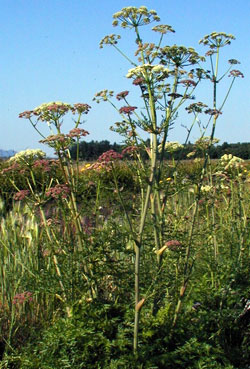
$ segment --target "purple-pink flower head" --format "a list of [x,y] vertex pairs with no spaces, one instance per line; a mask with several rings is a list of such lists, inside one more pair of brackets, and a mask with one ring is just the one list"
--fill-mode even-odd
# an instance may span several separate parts
[[31,117],[33,114],[34,113],[32,109],[31,111],[25,111],[19,114],[19,118],[23,118],[27,119],[31,118]]
[[165,247],[166,245],[168,249],[172,251],[176,251],[182,247],[182,245],[180,241],[173,239],[174,240],[170,240],[165,243]]
[[59,198],[63,198],[63,199],[67,198],[70,193],[70,189],[68,185],[66,184],[58,184],[54,187],[52,187],[46,192],[46,196],[48,197],[52,196],[51,197],[58,199]]
[[20,201],[26,198],[30,193],[30,191],[28,190],[21,190],[14,195],[14,200],[19,201]]
[[14,305],[19,304],[23,304],[25,302],[31,302],[33,301],[32,294],[32,293],[28,291],[24,291],[26,292],[16,294],[13,298],[13,303]]
[[129,91],[123,91],[119,93],[116,95],[117,100],[119,101],[125,98],[129,93]]
[[137,78],[133,80],[133,83],[135,86],[144,84],[145,82],[144,78],[140,77],[137,77]]
[[87,104],[79,103],[75,103],[72,109],[73,114],[77,112],[78,114],[82,113],[87,114],[91,108],[92,107]]
[[103,153],[98,159],[99,162],[103,162],[107,163],[117,160],[121,160],[123,157],[123,155],[114,151],[115,150],[110,150],[108,151]]
[[125,148],[122,151],[122,155],[126,155],[133,156],[134,153],[138,152],[138,147],[134,146],[129,146]]
[[187,87],[191,86],[195,87],[196,86],[196,82],[190,79],[186,79],[188,80],[181,80],[180,83],[181,83]]
[[125,107],[121,107],[119,110],[120,114],[124,114],[131,115],[129,114],[133,113],[134,110],[138,108],[137,107],[131,106],[123,106]]
[[78,138],[87,136],[89,133],[89,132],[83,129],[77,128],[73,128],[75,129],[70,130],[69,134],[67,134],[67,137],[74,138]]

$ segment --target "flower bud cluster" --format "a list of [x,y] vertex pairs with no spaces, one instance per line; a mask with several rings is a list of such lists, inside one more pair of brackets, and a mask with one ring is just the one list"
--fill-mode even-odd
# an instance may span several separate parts
[[148,10],[146,6],[142,6],[138,8],[136,7],[130,6],[124,8],[120,11],[114,14],[113,16],[114,20],[113,22],[113,26],[117,26],[119,25],[123,28],[131,28],[145,25],[150,23],[154,21],[160,21],[160,19],[155,10]]
[[102,48],[103,48],[103,45],[115,45],[119,42],[118,41],[121,37],[120,35],[112,34],[108,35],[106,35],[100,42],[99,47]]
[[158,25],[153,27],[152,30],[156,32],[158,32],[162,34],[165,34],[169,32],[175,33],[175,30],[169,25],[164,24],[162,25]]
[[235,37],[231,34],[227,34],[223,32],[213,32],[209,34],[204,36],[199,42],[201,44],[208,46],[212,49],[219,47],[222,47],[226,45],[230,45],[231,44],[231,40],[235,40]]
[[96,93],[94,99],[93,97],[93,101],[97,101],[95,102],[100,103],[102,101],[108,101],[108,100],[111,96],[112,98],[114,93],[111,89],[109,92],[106,88],[105,90],[102,90]]
[[189,106],[185,108],[188,112],[189,113],[202,113],[203,109],[208,107],[207,105],[201,102],[195,102],[197,103],[193,103],[189,105]]
[[202,136],[204,137],[200,137],[194,144],[196,148],[203,150],[207,150],[210,146],[211,145],[215,144],[219,142],[219,139],[215,138],[214,137],[211,141],[211,138],[207,136]]
[[189,47],[189,48],[182,46],[175,45],[171,46],[166,46],[160,49],[160,54],[159,56],[162,64],[166,64],[168,65],[169,63],[174,66],[181,67],[192,65],[205,60],[205,57],[199,55],[194,49],[194,48]]

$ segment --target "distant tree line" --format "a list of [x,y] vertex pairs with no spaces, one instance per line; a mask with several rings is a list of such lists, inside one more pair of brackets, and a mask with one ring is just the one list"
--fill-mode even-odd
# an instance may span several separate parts
[[[111,143],[108,140],[96,141],[93,140],[89,142],[84,141],[80,142],[79,147],[79,160],[89,161],[96,160],[102,153],[112,149],[117,152],[121,152],[125,146],[121,144]],[[225,154],[231,154],[235,156],[239,157],[243,159],[250,159],[250,142],[242,143],[230,143],[225,142],[221,145],[216,144],[212,146],[210,152],[210,158],[215,159],[221,158],[220,157]],[[189,143],[182,148],[178,150],[171,154],[167,152],[165,158],[168,159],[173,158],[183,160],[188,159],[188,154],[195,151],[196,152],[194,157],[202,157],[202,151],[197,150],[194,144]],[[71,158],[75,160],[77,156],[77,145],[75,144],[70,147]],[[142,154],[145,153],[145,157],[147,156],[143,149]],[[147,143],[149,147],[149,139]]]

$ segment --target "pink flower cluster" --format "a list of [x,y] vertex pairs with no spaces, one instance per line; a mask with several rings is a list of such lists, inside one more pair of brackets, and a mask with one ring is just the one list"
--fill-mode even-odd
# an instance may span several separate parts
[[166,245],[168,249],[172,251],[176,251],[182,247],[182,245],[180,241],[176,240],[170,240],[166,242],[165,245],[165,247]]
[[179,82],[181,83],[188,87],[190,86],[194,86],[195,87],[196,86],[196,82],[192,80],[183,80]]
[[119,101],[125,98],[129,93],[129,91],[123,91],[119,93],[116,95],[117,100]]
[[30,193],[30,191],[28,190],[21,190],[14,195],[14,200],[19,201],[20,201],[27,197]]
[[54,187],[51,187],[46,193],[45,195],[48,197],[50,197],[50,196],[57,199],[61,197],[61,198],[66,199],[70,192],[70,189],[68,185],[64,184],[58,184]]
[[238,70],[231,70],[229,76],[229,77],[233,76],[231,77],[239,77],[244,78],[244,77],[243,73]]
[[145,80],[141,77],[137,77],[137,78],[133,80],[133,84],[137,86],[137,85],[141,85],[145,83]]
[[130,156],[132,156],[136,151],[137,153],[138,149],[136,146],[129,146],[125,148],[122,150],[122,155],[126,155],[126,154]]
[[39,119],[44,120],[43,118],[44,114],[49,113],[55,113],[59,115],[63,115],[69,111],[70,111],[74,114],[76,113],[80,114],[85,113],[83,114],[87,114],[91,108],[92,107],[87,104],[79,103],[75,103],[74,105],[66,104],[51,103],[51,104],[46,106],[46,109],[41,110],[37,109],[28,111],[28,110],[23,112],[19,114],[19,118],[22,118],[29,119],[33,116],[37,116],[38,118]]
[[89,132],[83,129],[77,128],[73,128],[75,129],[70,130],[68,134],[67,133],[67,137],[73,138],[77,137],[76,138],[84,137],[88,135],[89,133]]
[[50,172],[53,168],[54,167],[58,166],[58,164],[56,160],[39,159],[41,160],[36,160],[33,165],[33,167],[39,169],[43,172]]
[[14,162],[11,166],[8,167],[3,169],[1,172],[1,174],[3,174],[7,173],[11,171],[20,169],[20,165],[18,163]]
[[109,151],[103,153],[98,159],[99,162],[103,162],[107,163],[111,162],[115,160],[121,160],[123,157],[123,155],[118,153],[113,150],[109,150]]
[[13,299],[13,303],[14,305],[19,304],[23,304],[25,302],[31,302],[33,301],[32,294],[32,293],[28,291],[24,291],[26,292],[20,293],[15,295]]
[[123,106],[125,107],[121,107],[119,110],[120,114],[125,114],[130,115],[136,108],[137,110],[137,107],[131,106]]

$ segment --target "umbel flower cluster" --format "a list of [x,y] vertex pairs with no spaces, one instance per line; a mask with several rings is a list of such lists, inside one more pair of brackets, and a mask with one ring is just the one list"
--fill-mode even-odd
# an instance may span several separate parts
[[37,120],[46,121],[48,122],[52,120],[60,118],[70,111],[74,114],[78,113],[79,114],[87,114],[91,108],[88,104],[78,103],[73,104],[73,105],[59,101],[55,102],[44,103],[30,111],[25,111],[19,114],[19,118],[23,118],[30,119],[33,117],[37,117]]
[[45,152],[39,149],[26,149],[28,150],[24,150],[17,153],[12,157],[9,160],[9,162],[15,162],[20,163],[32,161],[44,158],[46,156]]
[[236,169],[241,167],[244,160],[236,156],[234,156],[231,154],[225,154],[220,158],[220,162],[222,166],[223,166],[225,170],[232,169]]
[[113,26],[117,26],[119,25],[124,28],[131,28],[146,25],[154,21],[160,21],[160,18],[155,10],[148,10],[146,6],[140,6],[139,8],[131,6],[124,8],[120,11],[114,14],[113,16],[114,20],[113,22]]

